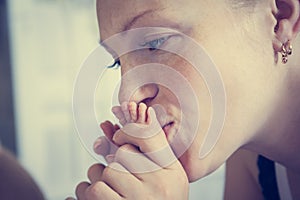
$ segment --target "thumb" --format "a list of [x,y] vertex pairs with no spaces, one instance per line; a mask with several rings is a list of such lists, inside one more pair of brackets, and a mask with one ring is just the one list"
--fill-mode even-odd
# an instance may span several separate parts
[[116,151],[118,147],[117,146],[112,140],[113,136],[118,129],[119,129],[118,125],[113,125],[110,121],[106,121],[102,123],[101,122],[100,126],[103,131],[105,135],[98,138],[96,140],[93,147],[96,154],[101,155],[105,157],[110,154],[114,154]]

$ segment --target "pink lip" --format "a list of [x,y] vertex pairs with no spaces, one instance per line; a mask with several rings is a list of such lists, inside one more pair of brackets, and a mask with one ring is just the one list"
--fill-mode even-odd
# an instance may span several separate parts
[[172,129],[174,122],[170,122],[168,123],[162,127],[163,131],[164,131],[166,136],[168,137],[170,133],[171,128]]

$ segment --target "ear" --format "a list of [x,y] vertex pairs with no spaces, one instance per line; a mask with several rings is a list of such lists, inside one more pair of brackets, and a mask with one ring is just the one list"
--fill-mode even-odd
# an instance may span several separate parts
[[292,42],[296,37],[298,33],[300,30],[300,0],[274,0],[273,14],[277,23],[275,28],[274,26],[274,31],[275,37],[273,41],[274,50],[277,52],[280,52],[282,44],[286,43],[288,40]]

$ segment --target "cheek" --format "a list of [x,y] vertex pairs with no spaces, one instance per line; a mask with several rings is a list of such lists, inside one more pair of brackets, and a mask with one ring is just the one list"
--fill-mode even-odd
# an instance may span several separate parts
[[226,91],[227,101],[227,124],[240,130],[244,134],[254,134],[260,126],[259,122],[264,120],[263,114],[267,112],[268,107],[272,102],[272,97],[274,96],[276,79],[275,73],[265,65],[264,61],[260,61],[255,55],[251,55],[251,51],[231,52],[238,54],[240,58],[236,59],[229,56],[227,58],[227,62],[224,58],[216,59],[221,73]]
[[172,67],[186,78],[191,86],[195,94],[197,99],[196,100],[199,108],[191,107],[188,108],[189,114],[186,120],[190,122],[196,121],[190,117],[195,115],[196,111],[199,116],[199,122],[196,120],[199,124],[198,128],[196,131],[196,135],[187,128],[184,134],[189,136],[181,136],[184,138],[189,138],[190,140],[189,134],[194,136],[192,143],[189,147],[187,151],[181,156],[180,160],[186,171],[192,177],[199,177],[205,170],[201,168],[201,166],[197,165],[199,159],[200,149],[208,130],[209,126],[211,122],[212,114],[212,106],[211,97],[207,86],[205,82],[205,78],[201,76],[195,68],[191,66],[188,62],[178,57],[173,57],[171,62],[167,64]]
[[[227,31],[214,32],[206,40],[202,42],[203,45],[218,68],[221,74],[226,91],[227,103],[227,111],[226,124],[231,126],[233,128],[238,128],[242,134],[255,134],[261,124],[256,122],[265,120],[264,112],[268,112],[269,106],[271,104],[276,90],[277,74],[274,64],[272,45],[271,41],[268,41],[266,35],[253,32],[251,37],[240,28],[235,28],[228,25]],[[225,133],[230,135],[232,133]]]
[[180,57],[174,56],[171,60],[173,61],[168,63],[168,65],[171,66],[183,76],[184,76],[190,85],[191,88],[194,94],[196,99],[193,100],[198,103],[197,104],[197,108],[193,107],[189,107],[188,111],[191,112],[190,116],[194,116],[193,113],[195,112],[199,113],[200,117],[200,132],[203,134],[208,129],[208,125],[207,125],[211,118],[212,114],[212,107],[211,98],[208,87],[207,86],[205,82],[205,78],[201,76],[197,70],[189,63]]
[[185,71],[186,75],[192,83],[197,92],[201,114],[201,127],[193,144],[184,155],[180,159],[191,180],[198,178],[212,170],[218,165],[223,163],[227,157],[239,147],[249,140],[258,133],[263,124],[268,117],[276,94],[276,88],[278,75],[272,67],[273,63],[272,57],[262,57],[259,51],[255,51],[255,47],[241,48],[241,42],[237,42],[232,41],[231,37],[223,35],[223,37],[218,36],[213,38],[222,38],[222,40],[208,40],[205,42],[207,51],[209,52],[210,56],[216,64],[221,74],[226,92],[227,101],[226,116],[223,132],[218,144],[213,151],[213,156],[209,157],[209,162],[205,163],[200,161],[199,156],[199,152],[211,118],[211,113],[212,109],[211,105],[209,92],[202,78],[195,76],[192,70]]

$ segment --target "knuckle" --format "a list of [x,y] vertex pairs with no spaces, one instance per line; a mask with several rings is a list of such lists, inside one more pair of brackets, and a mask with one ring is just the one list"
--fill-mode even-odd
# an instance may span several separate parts
[[138,153],[137,148],[130,144],[125,144],[121,146],[120,146],[116,153],[116,157],[118,157],[124,155],[124,153],[129,153],[127,152],[133,153],[137,153],[137,151]]
[[122,145],[120,148],[120,150],[129,151],[133,150],[134,147],[133,146],[129,144],[124,144],[126,145]]
[[112,174],[113,170],[110,166],[109,168],[110,165],[103,170],[102,179],[103,181],[110,180],[112,178]]
[[97,199],[99,197],[103,196],[104,189],[105,187],[105,183],[100,181],[98,182],[97,182],[90,186],[85,192],[85,196],[89,199]]
[[108,167],[110,168],[109,174],[110,172],[110,178],[113,179],[113,175],[115,177],[118,177],[118,173],[122,172],[123,173],[128,173],[128,172],[125,167],[121,164],[117,162],[112,162],[114,163],[110,163]]

